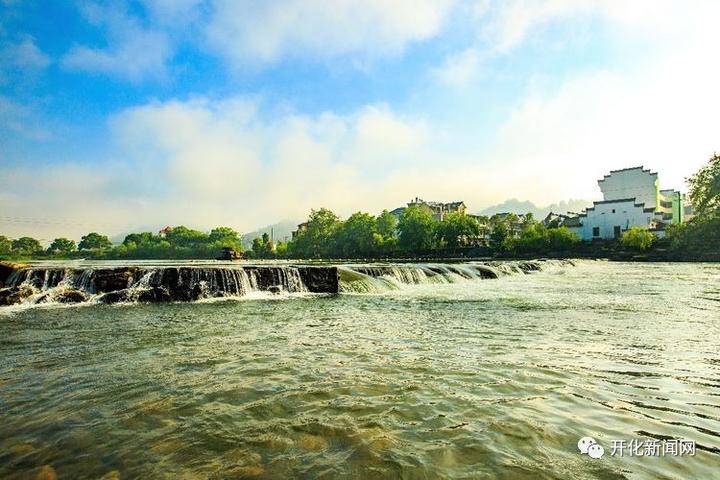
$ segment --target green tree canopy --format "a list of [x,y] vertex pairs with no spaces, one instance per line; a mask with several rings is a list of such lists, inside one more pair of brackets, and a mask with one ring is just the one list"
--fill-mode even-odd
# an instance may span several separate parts
[[200,231],[191,229],[182,225],[180,226],[174,227],[167,233],[165,238],[171,245],[183,247],[193,247],[201,245],[207,242],[208,238],[208,235]]
[[565,251],[571,248],[579,242],[578,236],[565,226],[563,226],[556,228],[547,228],[548,244],[549,248],[553,251]]
[[510,230],[507,224],[503,222],[501,222],[494,225],[490,234],[490,242],[493,247],[497,249],[502,249],[506,243],[507,240],[510,236]]
[[274,246],[272,241],[267,233],[263,233],[261,237],[257,237],[253,239],[252,246],[252,250],[254,258],[269,258],[273,256],[274,252]]
[[31,237],[22,237],[12,241],[12,253],[17,255],[28,256],[33,255],[44,251],[39,241]]
[[158,243],[162,238],[156,235],[151,232],[141,232],[139,233],[132,233],[127,235],[123,241],[123,245],[128,246],[137,246],[135,247],[149,246]]
[[104,250],[108,249],[112,247],[112,242],[108,238],[108,237],[95,232],[92,232],[82,237],[80,242],[78,245],[78,250]]
[[0,235],[0,255],[6,255],[10,253],[11,253],[12,247],[12,240],[5,236]]
[[211,242],[227,247],[234,247],[236,250],[241,247],[241,242],[239,233],[230,227],[224,227],[217,227],[211,230],[208,239]]
[[310,215],[303,229],[299,230],[295,238],[292,243],[292,254],[298,256],[312,258],[317,258],[331,256],[335,251],[335,244],[334,246],[335,235],[342,223],[335,213],[323,207],[318,210],[312,210]]
[[467,244],[470,239],[480,234],[480,226],[476,219],[463,213],[454,212],[445,216],[438,226],[438,232],[440,237],[446,242],[448,246],[453,248]]
[[375,218],[368,213],[356,212],[349,217],[339,228],[337,232],[337,249],[339,254],[346,257],[350,257],[369,254],[376,250],[375,236],[377,224]]
[[418,251],[430,249],[434,246],[435,227],[436,223],[431,214],[427,209],[412,205],[404,210],[400,217],[398,224],[399,236],[399,244],[402,249],[409,251]]
[[381,214],[377,217],[376,222],[376,232],[381,235],[384,239],[388,239],[396,236],[396,232],[398,223],[397,217],[386,210],[383,210]]
[[652,232],[644,228],[633,226],[622,234],[620,241],[623,246],[636,250],[645,251],[651,247],[655,238]]
[[56,255],[61,254],[66,254],[74,252],[76,249],[76,245],[75,241],[65,238],[56,238],[52,242],[47,251],[50,254]]
[[690,200],[695,210],[695,214],[700,217],[716,216],[720,216],[720,155],[714,154],[706,165],[688,179],[689,193]]

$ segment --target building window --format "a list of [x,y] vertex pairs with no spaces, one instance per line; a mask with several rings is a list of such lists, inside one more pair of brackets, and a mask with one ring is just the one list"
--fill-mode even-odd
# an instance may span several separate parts
[[615,238],[619,238],[621,233],[621,227],[619,226],[614,226],[614,236]]
[[598,227],[593,227],[592,233],[593,235],[593,237],[599,237],[600,235],[600,228]]
[[614,209],[612,209],[612,213],[616,213],[616,210]]

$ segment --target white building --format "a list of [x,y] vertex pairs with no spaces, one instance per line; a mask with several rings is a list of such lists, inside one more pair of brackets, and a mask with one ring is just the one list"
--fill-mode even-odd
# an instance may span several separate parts
[[642,166],[612,171],[597,182],[603,194],[603,200],[594,202],[594,205],[578,215],[575,222],[566,222],[567,226],[584,240],[618,238],[625,231],[635,226],[651,230],[659,237],[663,237],[665,228],[668,224],[682,222],[686,211],[684,195],[674,190],[660,190],[657,173],[645,170]]

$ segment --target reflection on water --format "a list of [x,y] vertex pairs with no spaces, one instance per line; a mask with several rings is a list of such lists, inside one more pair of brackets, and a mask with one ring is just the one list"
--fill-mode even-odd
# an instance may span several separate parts
[[[34,309],[0,314],[0,478],[182,478],[634,478],[714,478],[720,461],[720,267],[706,265],[620,264],[584,261],[575,266],[487,281],[412,285],[377,293],[187,304],[104,306]],[[588,434],[607,447],[613,439],[682,438],[698,442],[695,457],[605,457],[595,461],[577,452],[577,439]]]

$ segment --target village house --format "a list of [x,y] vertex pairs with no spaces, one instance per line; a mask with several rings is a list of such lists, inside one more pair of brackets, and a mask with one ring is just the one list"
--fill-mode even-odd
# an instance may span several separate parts
[[439,221],[443,220],[444,216],[450,213],[465,213],[467,208],[463,201],[459,201],[446,203],[431,201],[425,201],[417,197],[409,202],[408,202],[407,207],[400,207],[393,210],[389,213],[399,217],[406,208],[415,206],[426,209],[431,213],[434,219]]
[[599,180],[598,184],[603,195],[603,200],[593,202],[593,206],[578,214],[563,215],[551,213],[542,221],[547,225],[566,226],[584,240],[619,238],[624,232],[633,227],[647,228],[659,237],[663,237],[667,226],[674,223],[681,223],[693,212],[681,192],[673,190],[660,190],[659,185],[658,174],[640,166],[612,171]]

